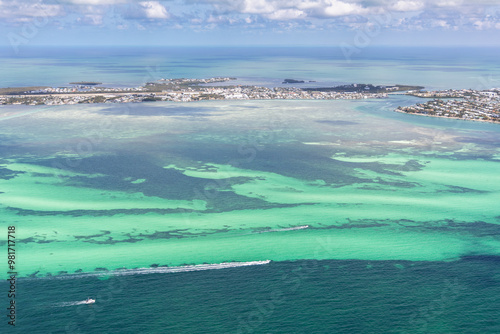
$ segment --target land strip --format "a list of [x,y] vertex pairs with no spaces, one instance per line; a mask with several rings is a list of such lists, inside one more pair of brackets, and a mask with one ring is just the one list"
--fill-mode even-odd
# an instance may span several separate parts
[[481,121],[500,123],[500,89],[481,90],[464,89],[460,90],[426,91],[409,91],[405,94],[423,98],[432,98],[432,100],[410,106],[400,106],[395,110],[398,112],[436,117],[444,117],[457,119]]
[[[133,88],[102,87],[100,82],[73,82],[69,87],[28,87],[0,88],[0,104],[7,105],[11,104],[38,105],[58,105],[92,103],[122,103],[163,101],[186,102],[206,100],[273,100],[277,99],[316,100],[351,99],[386,98],[388,94],[400,92],[404,94],[432,100],[410,106],[400,106],[394,111],[412,114],[436,117],[443,117],[500,123],[500,89],[480,90],[465,89],[459,90],[423,91],[421,86],[399,85],[386,86],[367,84],[354,84],[331,87],[303,88],[294,86],[280,87],[267,87],[243,85],[210,85],[229,82],[236,79],[229,77],[216,77],[205,79],[163,79]],[[304,83],[294,79],[284,79],[288,83]]]
[[98,87],[99,83],[87,82],[73,83],[73,86],[56,88],[46,87],[10,88],[0,92],[0,104],[53,105],[88,103],[116,103],[162,101],[170,101],[185,102],[205,100],[229,100],[280,99],[351,99],[384,98],[390,92],[405,90],[409,88],[417,89],[422,87],[414,86],[376,86],[364,84],[355,84],[324,88],[270,87],[236,85],[220,86],[210,86],[210,84],[228,82],[236,78],[210,78],[208,79],[163,79],[134,88],[122,88]]

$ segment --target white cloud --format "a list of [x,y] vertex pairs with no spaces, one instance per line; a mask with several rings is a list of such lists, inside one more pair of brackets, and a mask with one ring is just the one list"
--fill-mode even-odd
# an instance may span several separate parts
[[85,15],[84,18],[84,22],[91,25],[102,25],[103,23],[103,16],[98,14],[91,14],[89,15]]
[[291,9],[280,9],[269,14],[265,16],[272,20],[290,20],[307,17],[306,16],[306,14],[302,11],[297,9],[293,9],[289,8]]
[[[242,24],[264,24],[268,27],[282,27],[287,21],[299,24],[294,27],[304,27],[313,23],[317,29],[358,29],[374,23],[380,25],[376,17],[383,17],[383,26],[388,29],[409,30],[448,29],[496,29],[497,21],[485,23],[486,13],[500,13],[500,2],[496,0],[187,0],[187,3],[208,6],[214,9],[213,16],[209,17],[207,23],[223,25],[231,21]],[[278,21],[281,23],[273,23],[269,21]],[[207,19],[200,14],[199,18]]]
[[254,14],[264,14],[271,13],[277,10],[278,10],[278,5],[277,7],[274,1],[260,0],[244,0],[240,7],[243,9],[239,10],[243,13]]
[[167,19],[171,16],[170,15],[164,6],[157,1],[147,1],[143,2],[139,2],[140,7],[141,6],[143,11],[146,18],[151,19]]
[[400,0],[391,7],[392,10],[404,12],[411,11],[418,11],[424,9],[425,5],[424,3],[420,1],[416,1]]
[[487,16],[487,17],[477,19],[472,23],[474,27],[478,30],[497,29],[500,27],[500,19],[492,17]]
[[450,28],[450,24],[445,20],[436,20],[432,22],[432,26],[434,27],[449,28]]
[[[223,16],[219,15],[220,16],[214,16],[210,15],[206,22],[211,23],[218,23],[227,21],[227,18]],[[198,24],[202,23],[204,21],[198,18],[197,19],[193,19],[192,18],[191,23]]]
[[205,0],[206,3],[211,3],[218,12],[228,14],[233,12],[247,14],[257,14],[272,20],[290,20],[310,18],[324,18],[341,16],[366,13],[367,9],[362,6],[361,3],[351,0],[344,1],[340,0],[230,0]]
[[121,4],[131,2],[128,0],[66,0],[62,2],[71,4],[80,5],[108,5]]
[[53,17],[63,15],[64,13],[63,7],[59,5],[49,4],[45,4],[41,2],[36,2],[32,3],[28,2],[19,2],[15,0],[13,1],[0,1],[0,18],[4,18],[9,21],[20,22],[25,22],[38,17]]
[[90,25],[98,26],[103,25],[105,18],[109,18],[107,10],[101,6],[84,5],[78,6],[78,13],[83,15],[77,19],[78,22]]
[[168,0],[145,1],[141,0],[0,0],[0,18],[3,25],[16,24],[33,20],[39,17],[61,17],[53,21],[69,27],[76,22],[80,24],[99,25],[107,24],[121,30],[126,25],[130,28],[149,28],[149,24],[187,27],[191,26],[202,27],[209,24],[213,26],[238,25],[261,29],[272,29],[286,26],[290,29],[310,29],[313,24],[317,30],[359,29],[372,24],[380,24],[373,18],[389,12],[391,17],[383,21],[383,26],[388,29],[408,30],[423,29],[491,29],[498,29],[500,22],[500,0],[178,0],[174,1]]
[[327,6],[324,8],[324,12],[325,16],[330,17],[349,15],[356,14],[362,14],[366,12],[366,9],[361,6],[357,4],[349,3],[344,2],[335,0],[326,1]]
[[172,16],[163,5],[158,1],[141,1],[137,3],[132,4],[125,9],[120,11],[125,19],[142,20],[164,20],[168,19]]
[[479,21],[479,20],[473,23],[473,25],[477,28],[475,29],[482,30],[485,25],[486,25],[485,22]]
[[435,5],[439,7],[454,7],[459,6],[463,4],[463,0],[442,0],[436,2]]

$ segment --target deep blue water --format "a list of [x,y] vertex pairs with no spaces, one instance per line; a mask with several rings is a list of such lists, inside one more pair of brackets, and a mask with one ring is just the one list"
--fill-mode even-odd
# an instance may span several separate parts
[[[476,257],[448,263],[393,261],[305,261],[274,263],[257,266],[183,273],[124,276],[114,276],[106,279],[90,278],[59,279],[53,278],[19,280],[18,285],[18,327],[22,333],[336,333],[500,333],[500,322],[498,317],[500,286],[500,269],[498,259]],[[83,299],[90,294],[98,301],[92,305],[70,305]]]

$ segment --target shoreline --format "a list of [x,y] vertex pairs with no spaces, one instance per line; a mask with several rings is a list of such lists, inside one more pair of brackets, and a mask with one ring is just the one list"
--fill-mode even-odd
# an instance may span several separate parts
[[493,123],[500,123],[500,88],[494,88],[485,90],[463,89],[456,90],[452,89],[441,91],[407,91],[407,95],[419,98],[426,98],[430,99],[423,103],[417,103],[410,106],[400,106],[395,109],[396,112],[435,117],[486,122]]
[[393,110],[398,113],[417,116],[426,117],[436,118],[447,119],[457,120],[464,121],[472,121],[485,123],[496,124],[500,124],[500,121],[496,121],[479,119],[470,119],[455,117],[442,116],[436,115],[432,115],[419,113],[415,113],[405,112],[401,110],[397,109]]
[[354,100],[389,98],[392,93],[431,99],[424,103],[419,103],[408,106],[398,106],[394,111],[414,115],[500,124],[500,89],[480,90],[469,89],[438,91],[423,91],[423,86],[398,85],[386,86],[367,84],[352,84],[333,87],[301,88],[293,86],[281,87],[248,86],[236,85],[210,86],[210,84],[224,83],[238,79],[230,77],[214,77],[206,79],[162,79],[133,88],[99,87],[100,82],[71,82],[75,86],[58,88],[41,86],[0,88],[0,105],[28,105],[32,106],[49,105],[62,105],[108,103],[136,103],[161,101],[188,102],[211,100]]
[[333,87],[319,87],[315,88],[290,86],[284,87],[279,86],[275,87],[232,85],[217,86],[212,84],[226,83],[238,79],[230,77],[214,77],[206,79],[162,79],[133,88],[99,87],[97,82],[81,82],[70,87],[26,87],[0,88],[0,104],[5,105],[59,105],[83,103],[119,103],[165,101],[186,102],[205,100],[273,100],[285,99],[300,100],[358,99],[377,98],[386,98],[389,93],[424,88],[420,86],[396,85],[389,86],[366,84],[352,84]]

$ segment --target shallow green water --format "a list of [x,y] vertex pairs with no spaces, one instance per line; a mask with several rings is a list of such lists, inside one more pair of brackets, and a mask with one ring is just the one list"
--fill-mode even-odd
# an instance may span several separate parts
[[389,100],[357,101],[230,101],[181,104],[169,103],[49,107],[15,117],[28,109],[16,107],[2,109],[2,139],[0,167],[0,210],[3,220],[17,227],[20,276],[53,274],[83,270],[148,267],[152,264],[172,265],[264,260],[329,259],[446,261],[469,255],[500,255],[500,213],[498,209],[500,198],[500,129],[494,125],[457,123],[450,129],[448,120],[428,120],[388,112],[390,105],[408,102],[403,97],[393,97]]

